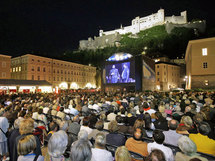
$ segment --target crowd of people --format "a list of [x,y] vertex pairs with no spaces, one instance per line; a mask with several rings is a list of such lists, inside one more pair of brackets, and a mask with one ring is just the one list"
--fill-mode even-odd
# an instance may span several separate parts
[[[69,160],[76,161],[124,161],[139,160],[135,155],[142,157],[142,160],[151,161],[206,161],[209,159],[205,156],[215,157],[215,92],[194,92],[189,91],[185,92],[130,92],[104,93],[100,92],[96,93],[72,93],[64,92],[60,94],[42,94],[40,93],[0,95],[0,160],[21,161],[65,161]],[[179,150],[173,150],[174,148]]]

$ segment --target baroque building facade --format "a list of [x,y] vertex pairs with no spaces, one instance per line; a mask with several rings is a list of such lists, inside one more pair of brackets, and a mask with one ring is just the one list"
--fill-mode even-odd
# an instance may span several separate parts
[[186,65],[186,89],[202,88],[206,89],[215,88],[215,60],[215,36],[211,38],[201,39],[189,41],[186,51],[185,59]]
[[52,87],[58,87],[62,89],[67,89],[90,88],[96,88],[96,67],[89,66],[61,60],[48,58],[34,55],[30,54],[27,54],[22,56],[13,58],[11,60],[11,78],[13,79],[30,80],[45,80],[49,82],[54,86]]
[[0,79],[10,79],[10,75],[11,77],[10,72],[11,57],[12,56],[4,55],[0,54]]

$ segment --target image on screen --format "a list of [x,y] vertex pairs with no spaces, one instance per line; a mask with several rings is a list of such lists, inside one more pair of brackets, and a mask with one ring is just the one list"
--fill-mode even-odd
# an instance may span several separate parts
[[120,63],[108,65],[106,65],[105,69],[106,73],[105,75],[106,83],[134,83],[135,81],[134,71],[134,67],[132,66],[130,62],[123,62],[125,63]]

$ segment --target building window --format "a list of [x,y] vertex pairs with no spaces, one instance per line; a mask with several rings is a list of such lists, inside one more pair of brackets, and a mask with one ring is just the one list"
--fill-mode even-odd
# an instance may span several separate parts
[[40,71],[40,67],[39,68],[38,66],[37,71]]
[[44,72],[46,72],[46,68],[44,66],[43,71]]
[[61,77],[61,81],[63,81],[63,77]]
[[53,78],[55,82],[55,77],[53,77]]
[[164,72],[164,75],[166,75],[166,72]]
[[37,61],[40,62],[40,60]]
[[208,68],[208,66],[207,62],[203,62],[203,68]]
[[16,72],[18,72],[18,67],[16,67]]
[[157,65],[157,68],[159,68],[159,65]]
[[34,61],[34,59],[31,60]]
[[15,72],[15,68],[13,68],[13,72]]
[[159,81],[159,78],[156,80]]
[[159,75],[159,72],[157,72],[157,75]]
[[54,68],[53,73],[55,73],[55,69]]
[[21,71],[21,67],[19,67],[19,71]]
[[207,48],[202,48],[202,56],[207,56]]
[[2,67],[5,68],[6,66],[6,62],[2,62]]
[[63,70],[61,70],[61,74],[63,74]]
[[40,80],[40,76],[38,76],[38,80]]
[[34,71],[34,67],[32,65],[32,71]]
[[32,75],[32,80],[34,80],[34,75]]
[[59,77],[57,77],[57,81],[59,81]]

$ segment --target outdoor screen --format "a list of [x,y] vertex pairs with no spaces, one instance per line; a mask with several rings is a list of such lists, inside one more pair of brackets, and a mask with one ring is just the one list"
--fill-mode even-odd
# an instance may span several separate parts
[[111,64],[106,65],[105,70],[105,83],[134,83],[135,81],[135,75],[134,64],[131,62],[125,62],[121,63]]

